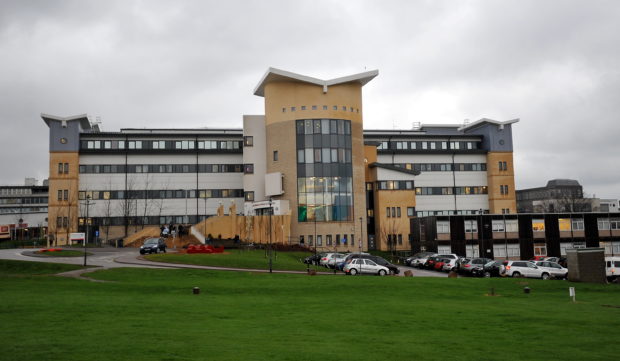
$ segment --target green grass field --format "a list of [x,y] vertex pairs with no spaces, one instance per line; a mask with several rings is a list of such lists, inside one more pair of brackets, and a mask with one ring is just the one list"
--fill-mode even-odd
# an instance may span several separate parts
[[[150,255],[146,255],[145,258],[152,261],[210,266],[243,268],[248,269],[268,269],[268,259],[265,250],[226,250],[226,253],[220,254],[189,254],[161,253]],[[312,254],[305,252],[274,252],[272,256],[272,268],[275,270],[290,270],[303,271],[307,269],[307,265],[300,261]],[[312,266],[309,268],[328,273],[330,270],[324,267],[319,267]]]
[[[62,251],[45,252],[37,253],[37,255],[48,257],[81,257],[85,256],[83,251],[73,250],[60,250]],[[87,256],[92,254],[87,252]]]
[[[91,277],[112,282],[100,283],[39,274],[59,272],[58,265],[5,264],[0,260],[0,348],[0,360],[373,360],[612,360],[618,358],[617,338],[620,322],[620,287],[613,285],[572,284],[567,282],[514,279],[433,278],[318,276],[196,270],[118,269],[88,273]],[[572,303],[568,297],[568,286],[576,286],[578,303]],[[533,290],[528,296],[522,292],[524,282]],[[201,295],[192,295],[193,286],[201,287]],[[498,296],[486,296],[492,286]]]

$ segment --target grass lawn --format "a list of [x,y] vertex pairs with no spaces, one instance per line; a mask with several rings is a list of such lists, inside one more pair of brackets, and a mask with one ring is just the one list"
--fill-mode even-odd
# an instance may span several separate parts
[[[145,256],[145,258],[152,261],[198,265],[224,267],[255,269],[268,269],[268,258],[264,250],[226,250],[226,253],[218,254],[187,254],[161,253]],[[290,270],[305,271],[308,266],[300,261],[312,254],[305,252],[274,252],[272,258],[272,266],[274,270]],[[330,270],[324,267],[319,267],[311,266],[311,269],[315,269],[323,272],[329,272]]]
[[[91,273],[91,277],[115,282],[101,283],[51,276],[29,276],[28,270],[18,277],[2,268],[0,272],[0,334],[1,360],[349,360],[614,360],[618,355],[617,337],[620,326],[620,309],[607,306],[620,306],[620,287],[613,285],[572,284],[568,282],[514,279],[434,278],[319,276],[162,269],[116,269]],[[568,296],[568,286],[575,286],[578,303],[572,303]],[[533,290],[528,296],[522,292],[524,282]],[[201,287],[201,295],[192,295],[193,286]],[[495,287],[496,297],[486,296],[490,287]]]
[[[62,251],[45,252],[41,252],[37,253],[37,255],[49,257],[81,257],[85,256],[83,251],[71,250],[60,250]],[[87,252],[87,256],[92,254]]]

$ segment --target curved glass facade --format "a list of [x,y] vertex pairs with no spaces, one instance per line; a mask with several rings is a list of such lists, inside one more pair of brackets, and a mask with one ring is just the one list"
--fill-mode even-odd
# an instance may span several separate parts
[[297,178],[298,206],[298,222],[353,221],[353,209],[351,134],[351,121],[342,119],[305,119],[296,121]]

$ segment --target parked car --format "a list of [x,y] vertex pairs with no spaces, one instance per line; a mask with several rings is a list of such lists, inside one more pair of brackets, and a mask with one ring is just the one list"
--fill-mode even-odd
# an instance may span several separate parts
[[568,269],[563,267],[557,263],[544,260],[546,261],[539,261],[534,263],[540,268],[549,272],[552,277],[560,279],[564,279],[566,278],[568,273]]
[[532,262],[528,261],[508,261],[505,266],[506,268],[506,276],[515,277],[540,278],[545,279],[549,279],[551,276],[549,271],[544,270],[536,265]]
[[447,259],[449,262],[449,259],[441,258],[435,262],[433,269],[436,271],[441,271],[443,270],[443,266]]
[[399,268],[395,265],[389,262],[383,258],[379,256],[368,254],[355,254],[351,256],[351,258],[352,259],[358,258],[369,259],[380,265],[385,267],[388,268],[390,274],[399,274],[400,272]]
[[613,281],[619,278],[620,276],[620,257],[605,257],[606,275],[608,279],[608,280]]
[[331,258],[334,253],[324,253],[320,260],[320,265],[326,267],[327,269],[328,265],[328,262],[330,258]]
[[322,256],[321,252],[310,256],[306,257],[303,261],[304,264],[311,264],[318,265]]
[[507,263],[507,261],[489,261],[481,268],[483,269],[476,268],[471,271],[473,276],[496,277],[505,276],[505,266]]
[[143,255],[147,253],[151,254],[153,253],[157,253],[160,251],[166,253],[166,245],[165,241],[161,238],[147,238],[144,242],[142,246],[140,247],[139,252]]
[[437,255],[433,255],[433,256],[428,257],[423,266],[423,268],[430,269],[434,269],[435,263],[441,259],[442,258]]
[[444,263],[442,269],[445,272],[456,271],[458,267],[458,259],[444,258]]
[[467,275],[472,275],[482,273],[484,265],[488,263],[493,260],[487,258],[483,258],[477,257],[475,258],[463,259],[460,264],[458,271],[462,274]]
[[533,258],[528,261],[531,261],[532,262],[545,260],[548,257],[546,256],[534,256]]
[[408,257],[405,261],[405,265],[412,267],[416,267],[421,268],[429,257],[434,255],[437,253],[431,252],[419,252],[410,257]]
[[377,264],[373,260],[360,258],[355,258],[348,260],[343,269],[346,274],[354,275],[359,274],[376,274],[380,276],[387,275],[389,271],[388,268]]
[[337,261],[338,262],[343,261],[346,256],[346,254],[340,253],[332,253],[327,262],[327,267],[332,269],[336,268]]
[[337,270],[343,270],[344,266],[347,262],[349,260],[358,256],[363,255],[369,255],[368,253],[362,252],[360,253],[349,253],[339,262],[337,262],[336,267]]

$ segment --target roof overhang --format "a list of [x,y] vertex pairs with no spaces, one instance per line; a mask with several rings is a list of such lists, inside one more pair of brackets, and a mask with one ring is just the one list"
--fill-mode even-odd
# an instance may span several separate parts
[[519,122],[518,118],[511,120],[510,120],[503,122],[490,119],[486,118],[482,118],[482,119],[466,125],[464,125],[457,130],[461,131],[465,131],[473,129],[484,124],[492,124],[497,125],[501,130],[506,125],[507,125]]
[[397,167],[389,164],[374,162],[369,164],[369,168],[381,168],[389,170],[403,173],[411,175],[416,176],[420,174],[420,171],[405,169],[406,168]]
[[378,75],[378,70],[374,70],[366,72],[328,80],[324,80],[286,71],[270,67],[257,85],[254,90],[254,95],[260,96],[264,96],[264,86],[273,82],[298,82],[318,85],[323,87],[323,91],[326,92],[328,87],[333,85],[356,82],[363,86],[369,82]]
[[55,121],[59,122],[64,123],[71,121],[79,121],[80,125],[83,130],[91,130],[91,125],[86,113],[84,114],[66,117],[62,117],[41,113],[41,117],[49,128],[50,122]]

